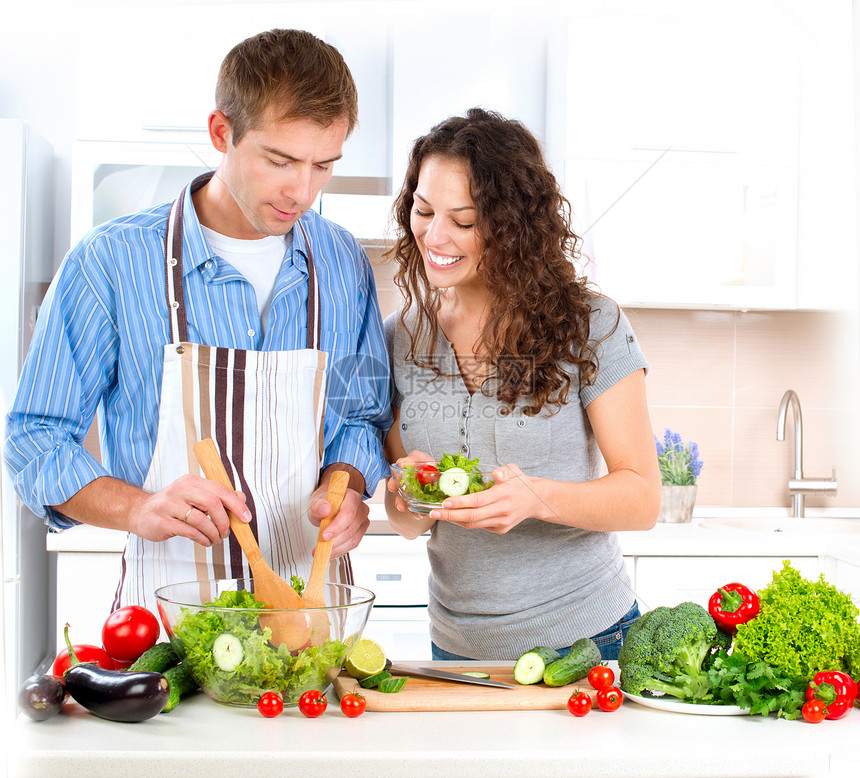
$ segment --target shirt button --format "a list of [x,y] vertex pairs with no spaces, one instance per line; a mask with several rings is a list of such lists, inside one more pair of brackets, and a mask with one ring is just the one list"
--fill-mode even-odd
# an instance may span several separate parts
[[467,415],[468,412],[465,408],[462,412],[462,416],[465,418]]
[[406,423],[402,423],[401,426],[401,428],[404,432],[408,428]]
[[465,428],[460,428],[460,433],[461,435],[465,435]]
[[252,338],[255,336],[255,331],[251,329],[250,328],[247,332],[247,335]]
[[465,454],[466,452],[467,454],[467,446],[463,445],[460,447],[460,451]]
[[519,427],[523,427],[525,426],[525,422],[523,419],[519,419],[517,422],[517,426]]
[[211,259],[210,261],[205,262],[205,268],[207,269],[211,269],[212,265]]

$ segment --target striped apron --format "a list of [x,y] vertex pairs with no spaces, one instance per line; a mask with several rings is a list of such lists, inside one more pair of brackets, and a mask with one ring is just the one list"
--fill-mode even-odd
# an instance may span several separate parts
[[[183,192],[172,206],[168,220],[165,254],[166,295],[171,317],[171,342],[164,347],[163,370],[156,445],[143,489],[155,493],[186,473],[202,475],[192,448],[199,439],[213,438],[236,490],[244,493],[252,516],[251,527],[267,562],[287,582],[294,573],[307,581],[318,531],[306,516],[310,497],[317,485],[324,448],[323,425],[327,355],[320,347],[319,294],[311,244],[301,224],[297,222],[308,248],[307,346],[304,350],[263,352],[206,346],[188,342],[182,271]],[[155,612],[154,590],[169,583],[220,578],[251,577],[242,549],[231,534],[224,542],[207,548],[181,536],[155,543],[129,533],[114,608],[139,603]],[[327,577],[329,581],[350,582],[349,556],[332,559]],[[207,173],[190,184],[193,192],[205,184],[212,175]]]

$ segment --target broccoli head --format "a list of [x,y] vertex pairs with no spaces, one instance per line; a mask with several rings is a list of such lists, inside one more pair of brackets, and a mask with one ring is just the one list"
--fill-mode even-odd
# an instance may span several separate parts
[[671,608],[662,606],[645,613],[630,627],[619,654],[620,687],[631,694],[662,693],[685,700],[703,700],[710,690],[707,668],[711,664],[713,654],[721,648],[725,648],[730,637],[719,630],[710,614],[701,606],[692,602],[685,602]]

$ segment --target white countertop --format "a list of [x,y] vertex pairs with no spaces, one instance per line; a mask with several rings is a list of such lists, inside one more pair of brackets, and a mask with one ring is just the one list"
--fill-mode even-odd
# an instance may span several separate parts
[[[623,553],[629,556],[772,556],[777,557],[800,556],[835,556],[860,565],[860,531],[846,536],[816,531],[816,521],[827,516],[815,517],[794,521],[808,523],[809,532],[793,531],[780,533],[706,528],[716,519],[725,518],[754,521],[761,518],[783,518],[786,512],[777,509],[731,509],[696,517],[688,524],[657,524],[652,530],[640,532],[621,532],[617,534]],[[125,544],[126,533],[81,525],[63,533],[48,533],[47,546],[49,551],[72,552],[121,552]],[[365,545],[377,548],[376,538],[386,534],[387,525],[377,511],[372,513],[371,532],[366,536]],[[860,530],[860,518],[853,518],[857,525]]]
[[794,776],[856,776],[860,750],[857,734],[860,712],[855,711],[843,720],[811,724],[760,717],[683,715],[645,708],[628,701],[614,714],[594,710],[584,718],[575,718],[566,711],[499,711],[403,713],[369,712],[354,720],[343,716],[332,693],[327,712],[317,719],[306,719],[294,708],[273,719],[263,719],[256,710],[223,707],[198,694],[182,701],[174,711],[136,725],[103,721],[70,702],[63,713],[45,722],[34,722],[20,715],[12,730],[9,775],[15,778],[141,778],[195,778],[233,778],[238,775],[384,776],[484,776],[520,778],[531,775],[668,777],[733,776],[787,778]]

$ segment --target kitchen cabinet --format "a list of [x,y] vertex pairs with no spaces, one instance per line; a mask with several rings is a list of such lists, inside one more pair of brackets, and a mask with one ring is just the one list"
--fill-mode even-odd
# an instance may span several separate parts
[[647,15],[632,6],[575,6],[570,15],[567,54],[565,190],[572,203],[588,275],[607,294],[628,306],[737,308],[741,309],[846,308],[856,295],[853,177],[844,173],[853,154],[850,3],[833,3],[823,15],[808,7],[789,17],[762,3],[685,4],[666,1],[650,4]]
[[[860,600],[860,541],[851,542],[850,536],[817,534],[814,519],[809,519],[809,533],[775,533],[705,529],[695,520],[689,524],[659,524],[650,531],[617,533],[632,588],[643,611],[662,605],[671,606],[688,599],[706,605],[709,595],[723,584],[737,579],[755,588],[765,585],[786,558],[806,577],[816,577],[821,571],[835,584],[842,586]],[[429,566],[426,551],[427,535],[411,541],[389,534],[382,504],[371,503],[371,530],[351,556],[355,582],[378,595],[365,633],[389,647],[390,655],[405,659],[429,659],[429,623],[426,613]],[[83,526],[61,533],[49,533],[46,547],[57,555],[57,615],[54,637],[61,642],[63,624],[68,621],[81,642],[100,636],[101,625],[110,607],[119,574],[125,533]]]
[[171,6],[168,20],[161,12],[123,4],[101,7],[97,16],[82,15],[76,37],[77,103],[75,135],[78,140],[176,144],[182,147],[208,146],[207,118],[214,106],[214,94],[220,63],[231,48],[244,39],[273,27],[304,29],[337,46],[350,66],[359,94],[359,125],[345,144],[343,160],[337,163],[332,191],[354,191],[367,194],[391,193],[390,148],[389,50],[387,28],[368,12],[368,4],[295,2],[273,3],[225,3],[177,3]]
[[[642,612],[661,606],[674,606],[684,601],[693,601],[707,608],[709,597],[721,586],[734,581],[739,581],[754,589],[759,589],[770,582],[774,571],[781,568],[784,557],[780,556],[745,557],[741,556],[692,556],[688,557],[640,556],[635,559],[635,589]],[[791,556],[788,561],[806,578],[816,578],[822,571],[822,563],[818,556]]]

